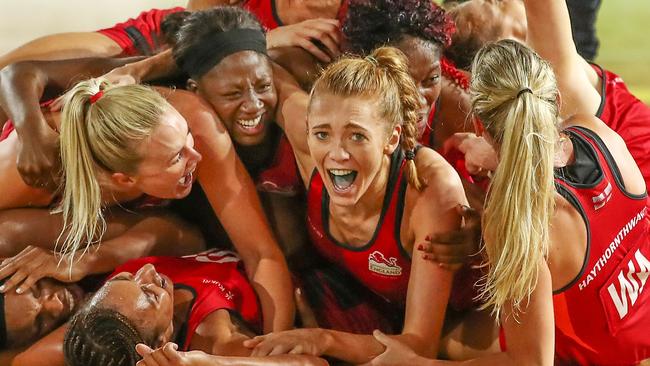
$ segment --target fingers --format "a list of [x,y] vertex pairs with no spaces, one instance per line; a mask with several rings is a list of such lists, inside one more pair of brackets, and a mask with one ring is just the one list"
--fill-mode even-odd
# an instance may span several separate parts
[[29,275],[25,278],[24,279],[20,285],[16,290],[16,293],[21,294],[25,292],[33,286],[39,280],[44,277],[42,274],[31,271]]
[[[21,269],[19,269],[1,286],[0,287],[0,292],[5,293],[10,291],[18,285],[23,282],[24,279],[28,277],[28,272]],[[22,293],[20,292],[16,291],[18,292],[16,293]]]
[[254,348],[264,340],[264,336],[257,336],[251,339],[243,341],[243,345],[248,348]]
[[317,328],[318,324],[315,316],[310,306],[305,298],[304,294],[300,288],[297,288],[294,293],[297,308],[302,324],[302,328]]
[[374,330],[373,333],[374,338],[385,346],[388,346],[390,341],[392,339],[379,330]]
[[331,62],[331,57],[312,42],[310,39],[300,38],[297,42],[299,47],[301,47],[313,55],[317,59],[322,62],[327,63]]
[[178,347],[176,343],[168,342],[162,347],[154,350],[144,344],[140,344],[136,345],[136,351],[143,359],[136,364],[136,366],[166,366],[177,365],[181,363],[181,354],[183,353],[177,351]]
[[481,222],[481,217],[480,213],[476,210],[466,205],[458,205],[457,210],[463,219],[466,227],[475,227],[478,223],[479,227]]
[[146,345],[147,344],[140,343],[136,345],[136,351],[139,355],[143,357],[148,354],[154,351],[153,350],[153,349]]

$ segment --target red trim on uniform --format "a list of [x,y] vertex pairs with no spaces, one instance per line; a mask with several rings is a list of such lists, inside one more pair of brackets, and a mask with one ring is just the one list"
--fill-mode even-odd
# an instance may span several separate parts
[[[183,7],[176,7],[169,9],[152,9],[141,13],[135,18],[131,18],[124,22],[118,23],[111,27],[96,31],[108,37],[118,44],[123,50],[122,55],[127,56],[137,56],[144,55],[142,47],[148,47],[150,53],[155,54],[159,47],[158,40],[161,40],[161,23],[167,15],[185,10]],[[129,30],[135,32],[139,35],[138,39],[134,39],[134,34],[129,35]],[[136,44],[141,38],[144,43],[141,45]]]

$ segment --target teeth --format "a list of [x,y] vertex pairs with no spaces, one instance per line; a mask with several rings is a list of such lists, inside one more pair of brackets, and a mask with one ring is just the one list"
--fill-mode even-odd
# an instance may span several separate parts
[[332,169],[328,171],[330,172],[330,173],[337,176],[344,176],[349,174],[353,172],[352,170],[340,169]]
[[261,115],[251,120],[237,120],[237,123],[246,128],[253,128],[257,126],[261,120],[262,115],[261,117]]
[[180,180],[179,178],[179,184],[182,185],[186,185],[191,181],[192,175],[193,172],[191,172],[181,178]]
[[332,182],[337,189],[344,190],[350,187],[353,183],[356,177],[357,172],[353,170],[341,169],[332,169],[328,171]]

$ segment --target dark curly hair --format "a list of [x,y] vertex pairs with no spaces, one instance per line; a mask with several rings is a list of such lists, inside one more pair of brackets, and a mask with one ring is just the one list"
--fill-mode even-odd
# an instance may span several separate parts
[[120,313],[111,309],[86,306],[72,318],[64,339],[63,348],[66,365],[71,366],[133,366],[140,358],[135,349],[136,344],[143,343],[153,346],[153,335],[148,335],[144,337],[137,331],[135,326],[130,320]]
[[360,54],[368,54],[374,49],[383,45],[394,45],[402,40],[406,36],[412,36],[436,43],[443,47],[449,46],[451,39],[451,35],[455,29],[453,21],[446,15],[444,10],[438,6],[431,0],[350,0],[347,14],[343,22],[342,31],[346,39],[349,52]]

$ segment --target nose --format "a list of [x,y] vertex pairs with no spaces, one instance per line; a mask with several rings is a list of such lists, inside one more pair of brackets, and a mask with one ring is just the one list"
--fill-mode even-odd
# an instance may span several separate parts
[[136,274],[135,278],[137,282],[148,284],[146,283],[159,283],[160,277],[152,264],[148,263],[143,266]]
[[338,142],[340,143],[335,144],[330,151],[330,158],[334,160],[335,161],[344,161],[349,159],[350,158],[350,154],[348,153],[346,148],[342,142]]
[[194,141],[193,137],[189,139],[188,140],[187,149],[188,159],[189,161],[193,161],[198,162],[202,160],[202,155],[195,149],[194,148]]
[[263,105],[262,101],[254,90],[250,90],[246,93],[244,101],[242,105],[242,108],[245,113],[254,113],[261,109],[262,109]]
[[60,317],[65,310],[65,306],[63,302],[62,296],[65,296],[61,293],[55,293],[45,298],[42,304],[42,310],[49,314],[54,318]]
[[436,101],[434,100],[429,100],[433,96],[430,96],[431,93],[429,88],[419,87],[418,90],[418,99],[422,106],[427,106],[434,103]]

